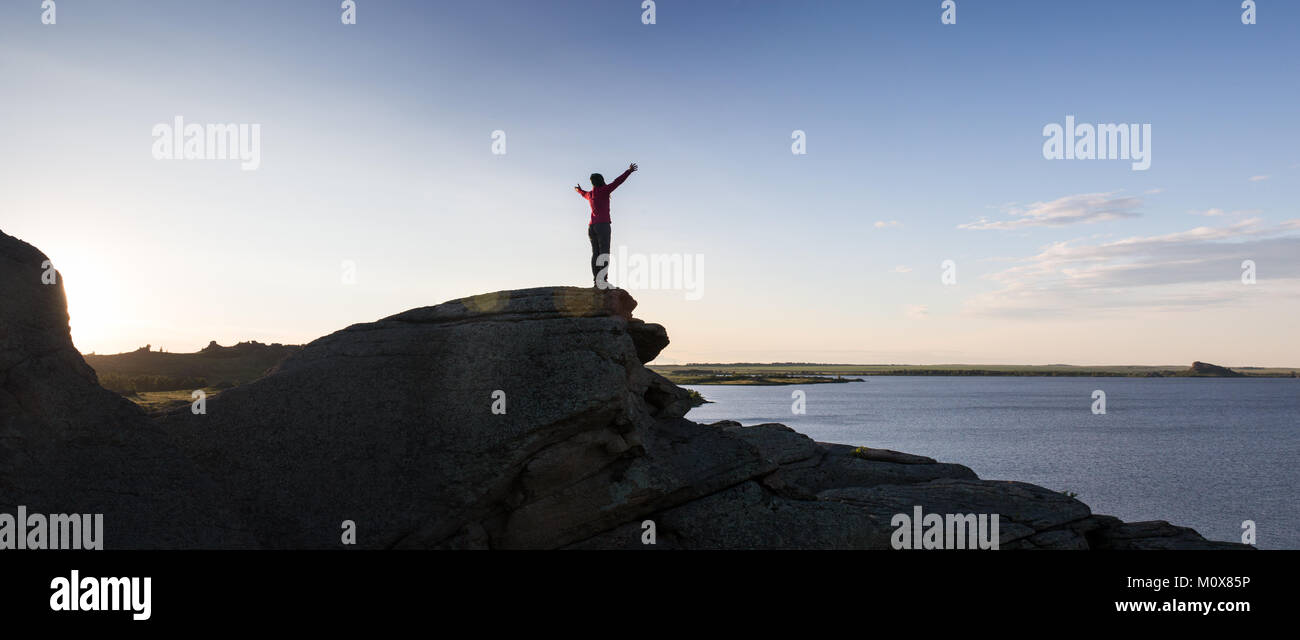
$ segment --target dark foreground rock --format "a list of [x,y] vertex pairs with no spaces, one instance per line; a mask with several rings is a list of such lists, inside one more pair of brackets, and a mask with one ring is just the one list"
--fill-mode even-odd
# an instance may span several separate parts
[[46,268],[48,258],[33,246],[0,232],[0,513],[15,516],[20,505],[30,514],[103,514],[103,548],[191,548],[256,546],[251,536],[241,531],[236,518],[226,510],[218,485],[181,452],[167,434],[130,402],[100,387],[94,372],[73,346],[61,274]]
[[664,328],[631,318],[636,302],[624,292],[564,287],[500,292],[442,304],[347,328],[308,345],[271,376],[211,400],[207,415],[173,412],[163,422],[201,466],[217,477],[260,542],[267,547],[338,548],[344,521],[356,524],[358,546],[380,548],[641,548],[644,521],[654,521],[657,548],[889,548],[893,515],[920,505],[929,513],[1000,513],[999,544],[1013,548],[1074,549],[1135,546],[1125,536],[1183,549],[1214,544],[1166,531],[1133,532],[1091,511],[1079,501],[1031,484],[984,481],[963,466],[898,452],[818,443],[782,425],[697,424],[682,417],[690,406],[685,391],[643,366],[669,343]]
[[[669,342],[664,328],[632,318],[636,302],[626,292],[560,287],[497,292],[409,311],[375,322],[349,327],[308,344],[267,377],[209,399],[202,416],[185,409],[149,421],[127,402],[101,389],[69,341],[61,289],[39,287],[39,251],[4,237],[4,324],[0,326],[0,507],[22,504],[54,512],[106,512],[107,546],[339,548],[347,530],[362,548],[889,549],[894,516],[921,506],[926,513],[997,513],[1001,548],[1044,549],[1241,547],[1206,541],[1194,532],[1163,523],[1127,523],[1095,514],[1075,499],[1030,484],[981,480],[965,466],[893,451],[818,443],[782,425],[697,424],[682,417],[690,406],[685,391],[645,367]],[[657,544],[642,545],[647,520],[653,522]]]

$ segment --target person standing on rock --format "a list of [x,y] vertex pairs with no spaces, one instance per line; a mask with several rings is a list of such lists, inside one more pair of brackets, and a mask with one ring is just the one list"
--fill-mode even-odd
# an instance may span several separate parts
[[590,203],[590,215],[588,233],[592,251],[591,264],[594,286],[603,290],[611,287],[602,271],[609,261],[611,234],[610,203],[610,194],[638,169],[637,164],[631,163],[629,168],[608,185],[601,174],[595,172],[589,176],[593,187],[591,191],[584,191],[580,184],[575,186],[575,190]]

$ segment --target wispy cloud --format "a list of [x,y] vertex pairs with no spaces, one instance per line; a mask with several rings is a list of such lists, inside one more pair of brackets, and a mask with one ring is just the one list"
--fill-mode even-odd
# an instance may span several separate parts
[[906,305],[904,311],[905,316],[910,319],[923,319],[929,316],[928,306],[921,304],[914,304],[912,305]]
[[[1198,227],[1170,234],[1134,237],[1098,244],[1079,244],[1073,241],[1053,243],[1035,255],[1019,260],[1016,266],[985,276],[1000,285],[999,289],[967,300],[968,313],[1027,315],[1103,313],[1109,310],[1196,308],[1239,301],[1267,281],[1272,295],[1300,297],[1300,218],[1269,226],[1257,217],[1218,227]],[[1257,263],[1261,285],[1245,286],[1239,281],[1245,259]]]
[[895,220],[889,221],[878,221],[874,223],[875,228],[879,229],[892,228],[900,228],[904,225],[900,222]]
[[1261,212],[1258,209],[1226,211],[1220,208],[1212,208],[1204,210],[1192,210],[1188,213],[1212,217],[1228,215],[1234,216],[1247,215],[1255,215]]
[[1257,175],[1249,178],[1248,180],[1251,182],[1261,182],[1267,180],[1273,176],[1269,175]]
[[1136,217],[1140,215],[1136,210],[1144,203],[1140,198],[1125,196],[1116,196],[1112,193],[1093,193],[1068,196],[1047,202],[1036,202],[1026,207],[1010,207],[1004,210],[1012,219],[994,221],[982,218],[976,222],[961,224],[958,228],[976,230],[1010,230],[1031,227],[1052,227]]
[[908,273],[913,270],[909,267],[900,265],[892,268],[889,272],[892,273]]

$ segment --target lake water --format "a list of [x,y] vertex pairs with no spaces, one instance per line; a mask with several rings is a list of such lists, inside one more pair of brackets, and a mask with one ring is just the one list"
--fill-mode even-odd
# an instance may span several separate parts
[[[1300,476],[1295,465],[1300,457],[1300,380],[1288,379],[1094,378],[872,376],[853,383],[758,387],[714,385],[689,385],[714,403],[695,408],[686,417],[701,423],[731,418],[746,425],[779,421],[819,441],[893,449],[966,465],[984,479],[1025,481],[1056,490],[1071,490],[1096,513],[1114,515],[1126,521],[1163,520],[1194,528],[1210,539],[1240,541],[1243,521],[1254,520],[1260,549],[1300,549]],[[792,414],[792,391],[806,392],[806,414]],[[1106,392],[1106,414],[1093,415],[1093,390]]]

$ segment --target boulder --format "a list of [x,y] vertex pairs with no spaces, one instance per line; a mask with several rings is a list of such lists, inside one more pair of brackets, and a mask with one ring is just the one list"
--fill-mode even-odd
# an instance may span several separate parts
[[656,372],[647,370],[649,377],[649,384],[645,398],[650,407],[653,416],[663,418],[682,418],[693,407],[689,393],[684,389],[674,384],[666,378]]
[[763,457],[779,465],[784,465],[809,459],[821,453],[817,444],[811,439],[784,425],[769,423],[747,427],[737,426],[723,428],[728,432],[753,445]]

